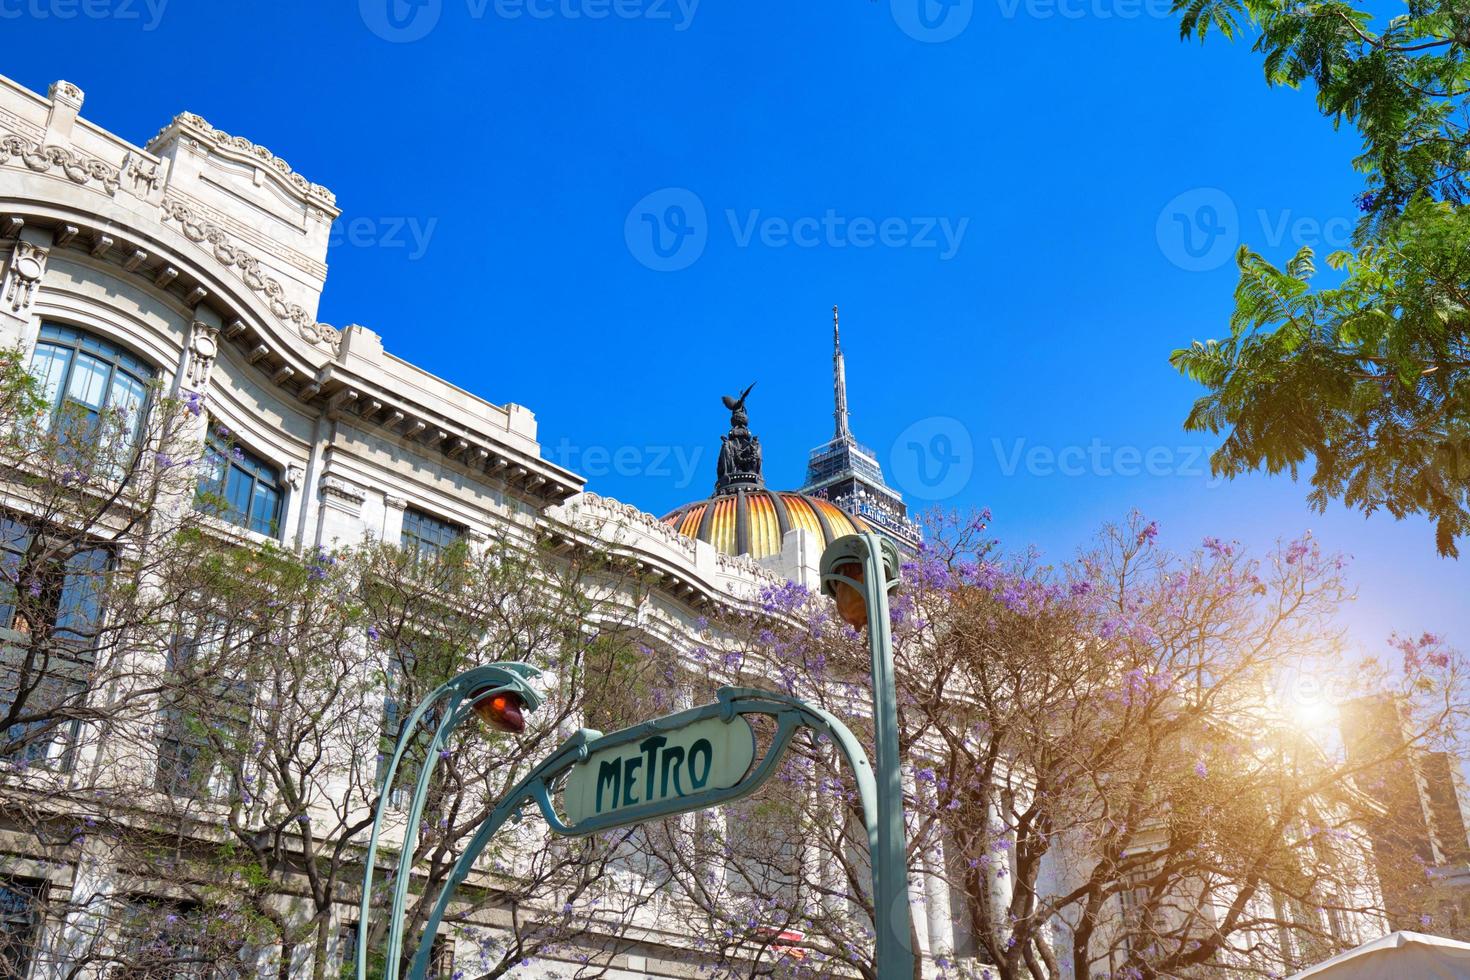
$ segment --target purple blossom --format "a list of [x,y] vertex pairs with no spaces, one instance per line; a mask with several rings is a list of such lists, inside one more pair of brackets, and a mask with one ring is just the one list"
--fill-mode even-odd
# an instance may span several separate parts
[[1157,537],[1159,530],[1158,521],[1152,520],[1138,533],[1137,542],[1140,545],[1152,545]]

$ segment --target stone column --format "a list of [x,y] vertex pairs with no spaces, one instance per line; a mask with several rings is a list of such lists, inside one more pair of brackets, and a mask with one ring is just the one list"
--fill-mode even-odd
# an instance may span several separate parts
[[[925,918],[928,938],[928,951],[931,957],[938,955],[952,955],[955,943],[951,915],[950,892],[945,876],[946,868],[943,849],[945,835],[941,823],[933,847],[925,849],[922,855],[919,879],[922,884],[925,900]],[[917,783],[916,792],[923,802],[924,808],[931,809],[937,805],[937,793],[932,783]]]
[[117,929],[116,923],[109,923],[116,899],[116,856],[111,846],[93,834],[82,842],[75,867],[70,903],[73,910],[62,923],[50,968],[37,971],[35,976],[59,980],[67,975],[66,963],[86,962],[90,951],[102,948],[106,940],[104,932]]
[[364,539],[366,530],[363,525],[362,513],[367,491],[341,476],[328,471],[322,477],[318,485],[319,506],[318,523],[314,544],[325,551],[339,545],[355,545]]
[[389,494],[383,494],[383,516],[381,528],[381,539],[383,543],[397,545],[401,542],[404,516],[407,505],[407,499]]
[[[916,947],[914,952],[920,957],[933,956],[936,951],[932,943],[928,917],[926,913],[928,902],[921,856],[919,868],[909,867],[908,884],[910,911],[914,926]],[[902,778],[906,795],[913,799],[921,799],[922,787],[914,777],[912,768],[905,767]],[[914,813],[908,813],[910,827],[906,829],[911,837],[917,820]]]

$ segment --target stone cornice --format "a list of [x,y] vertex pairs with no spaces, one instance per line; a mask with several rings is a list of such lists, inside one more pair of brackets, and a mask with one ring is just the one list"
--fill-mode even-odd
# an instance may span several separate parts
[[189,112],[182,112],[175,116],[147,145],[147,149],[157,153],[156,148],[172,134],[181,133],[200,139],[225,156],[264,165],[290,187],[311,201],[335,209],[335,195],[325,187],[312,182],[293,170],[287,162],[267,149],[242,137],[234,136],[217,129],[199,115]]

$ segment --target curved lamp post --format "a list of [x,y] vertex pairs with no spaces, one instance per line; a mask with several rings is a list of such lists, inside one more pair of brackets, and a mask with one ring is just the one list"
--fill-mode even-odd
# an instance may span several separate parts
[[[521,662],[503,662],[467,670],[430,693],[412,712],[403,725],[383,782],[367,852],[358,924],[356,978],[365,980],[366,976],[373,875],[380,835],[390,802],[393,779],[408,747],[423,734],[418,731],[421,720],[438,704],[440,721],[427,745],[411,805],[407,811],[391,902],[384,980],[397,980],[402,949],[404,912],[419,826],[434,767],[453,730],[471,714],[478,715],[491,729],[514,734],[524,730],[524,712],[534,711],[543,700],[527,681],[543,672]],[[423,969],[415,969],[415,976],[423,976]],[[424,947],[432,943],[426,934]],[[417,958],[427,962],[427,954]]]
[[868,821],[875,887],[876,973],[880,980],[906,980],[914,975],[915,955],[911,944],[912,920],[909,902],[903,793],[898,740],[897,707],[888,595],[900,582],[900,558],[893,542],[871,531],[839,538],[826,548],[820,562],[822,591],[835,599],[839,616],[856,629],[866,628],[872,661],[875,740],[876,819]]

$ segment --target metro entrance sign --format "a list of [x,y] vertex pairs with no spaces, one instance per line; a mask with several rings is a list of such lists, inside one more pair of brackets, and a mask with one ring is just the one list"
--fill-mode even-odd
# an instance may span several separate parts
[[[578,838],[608,829],[734,802],[758,790],[775,772],[797,730],[803,728],[828,736],[853,770],[872,855],[879,845],[877,785],[866,753],[844,723],[827,712],[789,696],[747,688],[721,688],[716,701],[606,735],[586,728],[575,733],[506,795],[472,837],[453,868],[423,928],[422,936],[435,936],[455,892],[500,827],[534,803],[554,834]],[[384,778],[388,787],[421,719],[440,702],[440,722],[418,777],[418,797],[426,793],[433,768],[449,731],[473,710],[472,703],[497,690],[515,691],[533,707],[541,700],[524,683],[538,672],[524,664],[504,664],[470,670],[433,693],[411,713]],[[401,849],[391,906],[383,980],[398,980],[403,917],[412,870],[412,847]],[[377,839],[390,794],[383,792],[367,857],[360,912],[358,979],[364,979]],[[764,715],[774,720],[774,732],[759,759],[749,715]],[[420,942],[409,973],[410,980],[421,980],[428,972],[432,943]],[[403,839],[416,839],[418,806],[411,807]],[[559,788],[563,798],[560,812],[553,801]],[[874,894],[880,894],[874,860]],[[878,910],[880,924],[886,910]]]
[[726,721],[714,718],[694,722],[684,727],[650,735],[642,740],[591,752],[587,761],[572,767],[563,792],[563,806],[569,819],[574,825],[606,813],[644,814],[632,820],[647,819],[647,807],[682,809],[683,799],[705,788],[724,789],[737,785],[754,759],[755,746],[754,733],[744,718],[738,716]]

